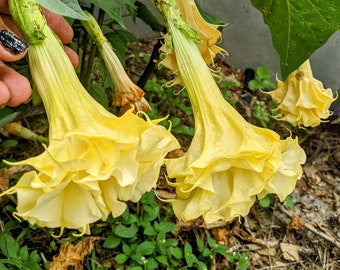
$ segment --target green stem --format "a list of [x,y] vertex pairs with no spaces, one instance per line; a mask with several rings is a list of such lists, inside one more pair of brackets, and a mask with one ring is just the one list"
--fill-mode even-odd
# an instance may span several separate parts
[[[89,55],[88,56],[86,68],[84,75],[83,79],[82,77],[82,82],[83,86],[87,89],[89,85],[91,77],[92,69],[95,57],[97,53],[98,49],[97,45],[94,43],[92,43]],[[98,20],[98,25],[100,26],[103,24],[105,13],[101,8],[99,11],[97,22]],[[87,37],[89,36],[88,34]]]

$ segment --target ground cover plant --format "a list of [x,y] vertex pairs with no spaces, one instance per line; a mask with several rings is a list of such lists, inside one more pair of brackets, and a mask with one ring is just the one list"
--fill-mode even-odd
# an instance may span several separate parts
[[[38,1],[43,5],[68,17],[75,31],[74,42],[70,45],[78,52],[81,61],[77,70],[70,69],[51,33],[43,27],[44,42],[30,45],[29,58],[12,66],[31,78],[37,91],[31,102],[13,109],[0,109],[1,139],[1,195],[0,269],[331,269],[338,269],[340,263],[339,250],[339,120],[337,107],[328,109],[335,96],[330,89],[323,89],[322,83],[313,77],[307,58],[338,29],[340,24],[336,15],[338,5],[334,0],[307,10],[294,1],[289,2],[290,12],[283,2],[251,1],[263,14],[272,31],[274,45],[280,55],[283,81],[275,81],[264,67],[242,72],[227,65],[227,59],[215,58],[217,52],[225,52],[214,44],[221,38],[219,29],[225,22],[194,7],[194,1],[187,1],[191,6],[180,1],[152,2],[165,21],[158,21],[142,2],[136,1],[83,1],[80,7],[76,1]],[[163,33],[159,39],[137,40],[123,26],[120,4],[126,5],[129,16],[141,18],[154,29]],[[52,74],[45,68],[56,62]],[[300,24],[298,18],[310,19],[307,24]],[[293,98],[311,95],[305,100]],[[40,55],[43,50],[50,58]],[[33,21],[39,25],[39,16]]]

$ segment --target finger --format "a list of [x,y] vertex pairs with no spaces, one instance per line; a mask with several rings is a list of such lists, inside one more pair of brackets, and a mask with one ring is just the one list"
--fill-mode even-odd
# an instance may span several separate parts
[[67,44],[71,42],[73,38],[74,34],[72,27],[70,25],[63,16],[60,15],[43,8],[43,12],[46,18],[47,22],[50,27],[59,37],[63,43],[63,44]]
[[31,97],[32,91],[30,83],[28,79],[11,68],[7,67],[4,63],[0,62],[0,82],[1,80],[0,89],[2,85],[2,91],[7,95],[5,87],[7,87],[9,94],[9,98],[6,105],[13,107],[17,106],[26,101]]
[[6,0],[0,0],[0,13],[9,14],[9,10],[8,1]]
[[78,66],[79,62],[79,58],[77,53],[69,47],[68,46],[64,46],[64,49],[70,60],[74,68],[76,68]]
[[1,80],[0,82],[0,107],[2,107],[7,104],[10,98],[10,92],[7,86],[8,85],[5,85]]
[[12,61],[16,61],[20,59],[26,54],[28,46],[27,46],[25,42],[24,42],[10,30],[1,18],[0,19],[0,60],[11,62]]

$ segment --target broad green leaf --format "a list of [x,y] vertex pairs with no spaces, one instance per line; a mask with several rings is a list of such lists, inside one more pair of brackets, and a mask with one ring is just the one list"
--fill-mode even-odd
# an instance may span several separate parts
[[54,1],[46,0],[37,0],[42,6],[49,10],[64,16],[82,20],[88,20],[88,17],[85,15],[78,2],[78,0],[58,0]]
[[144,235],[153,236],[155,236],[157,233],[153,227],[150,222],[143,222],[144,232],[143,230]]
[[123,19],[121,11],[121,5],[117,2],[119,1],[113,1],[93,0],[87,0],[87,2],[93,3],[93,4],[102,9],[114,20],[118,23],[121,27],[126,28],[126,27],[123,22]]
[[89,94],[99,103],[105,108],[107,109],[109,106],[109,102],[108,97],[105,91],[105,89],[98,84],[96,83],[92,84],[91,84],[88,90]]
[[271,32],[273,44],[280,57],[281,74],[284,81],[289,74],[299,67],[303,62],[309,58],[314,51],[323,46],[333,33],[340,29],[340,18],[339,14],[340,8],[340,0],[330,0],[328,1],[320,0],[251,0],[252,4],[262,13],[265,22],[269,27]]
[[106,248],[115,248],[120,244],[121,240],[121,238],[117,237],[118,236],[111,234],[113,235],[109,235],[105,240],[103,244],[103,247]]
[[128,256],[122,253],[120,254],[119,254],[114,258],[118,264],[123,264],[128,260]]
[[1,233],[0,236],[0,249],[3,254],[7,257],[10,258],[14,258],[18,256],[19,254],[19,246],[15,239],[11,236],[6,234]]
[[128,227],[122,224],[118,224],[114,231],[115,234],[120,237],[125,238],[129,238],[134,237],[138,230],[138,226],[134,224]]
[[153,258],[149,258],[145,264],[145,265],[144,269],[147,270],[151,270],[158,269],[158,265],[157,261]]
[[270,79],[270,74],[268,70],[269,69],[267,69],[263,67],[258,67],[256,71],[256,75],[255,76],[257,80],[266,80]]
[[157,256],[156,259],[156,260],[162,264],[163,265],[167,266],[169,265],[168,261],[168,257],[165,255],[159,255],[161,256]]
[[145,241],[143,242],[137,246],[136,253],[144,256],[146,255],[150,255],[154,252],[156,247],[154,243],[150,241]]
[[177,226],[172,222],[162,221],[159,223],[159,231],[165,233],[167,233],[174,230],[177,230]]
[[112,46],[116,54],[120,60],[123,66],[125,66],[125,58],[128,47],[128,44],[137,41],[137,38],[131,33],[127,31],[119,29],[115,29],[115,30],[105,35],[108,40]]
[[156,17],[151,13],[147,6],[139,1],[138,1],[135,3],[137,7],[137,14],[136,12],[137,17],[138,17],[148,25],[150,26],[153,31],[155,31],[160,32],[164,30],[164,25],[160,23]]
[[154,207],[147,205],[143,205],[144,214],[143,216],[143,220],[146,221],[151,221],[155,220],[158,216],[160,211],[159,207]]
[[178,247],[171,247],[170,250],[170,254],[176,258],[177,259],[181,259],[183,258],[183,254],[182,249],[181,249]]

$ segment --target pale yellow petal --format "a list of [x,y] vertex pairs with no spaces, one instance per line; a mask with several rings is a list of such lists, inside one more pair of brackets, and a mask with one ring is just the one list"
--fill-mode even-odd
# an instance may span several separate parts
[[324,89],[322,82],[314,78],[312,72],[309,60],[306,60],[299,68],[291,73],[284,82],[277,79],[277,89],[266,93],[271,96],[274,102],[278,104],[279,113],[276,117],[277,119],[286,121],[295,126],[299,126],[314,127],[319,125],[323,119],[327,119],[331,114],[329,107],[334,100],[332,91],[330,88]]

